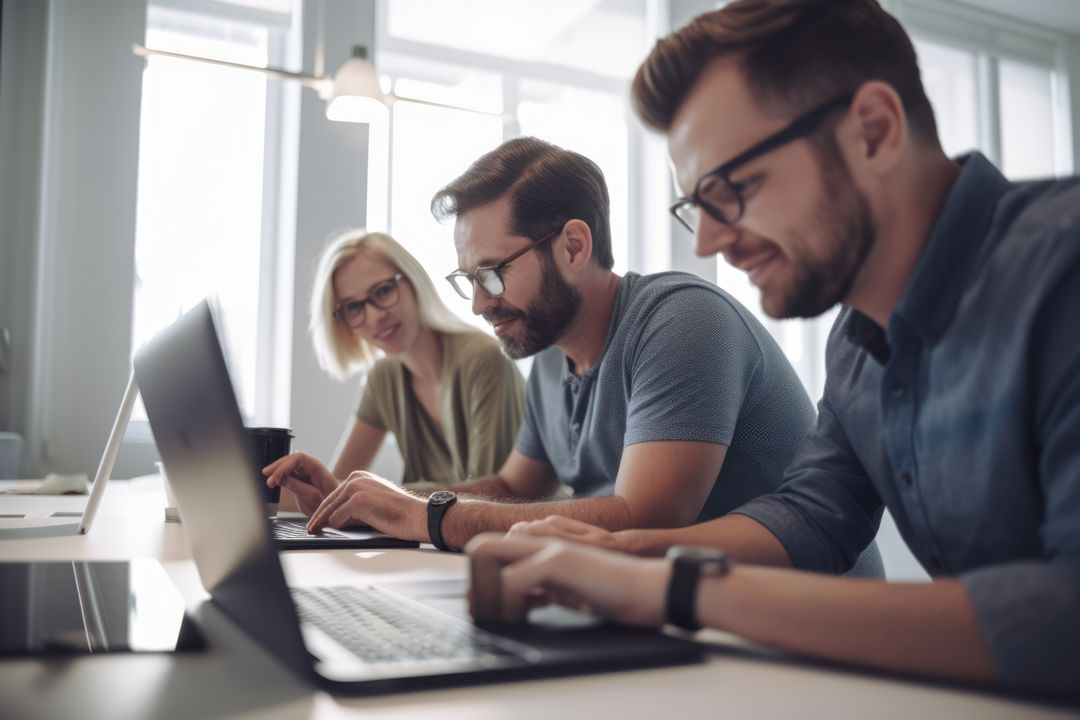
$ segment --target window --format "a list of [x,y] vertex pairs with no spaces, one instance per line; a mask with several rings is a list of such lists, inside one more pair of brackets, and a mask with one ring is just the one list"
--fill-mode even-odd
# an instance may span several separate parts
[[1064,57],[1066,38],[1017,20],[1006,20],[956,5],[924,0],[887,0],[886,5],[895,12],[913,39],[925,87],[935,113],[943,149],[952,156],[977,149],[995,163],[1009,179],[1017,180],[1066,175],[1072,172],[1071,120],[1068,109]]
[[[638,140],[630,126],[627,82],[647,50],[646,0],[609,0],[603,3],[583,3],[573,0],[537,3],[520,0],[463,0],[453,3],[432,3],[419,0],[381,0],[379,5],[376,65],[395,94],[467,109],[457,110],[404,101],[394,103],[389,117],[390,153],[384,172],[389,175],[388,230],[421,260],[448,306],[467,321],[488,329],[440,278],[457,266],[451,228],[437,223],[428,211],[432,195],[480,156],[508,138],[531,134],[587,156],[602,167],[612,200],[612,230],[616,272],[626,272],[635,235],[630,209],[635,205],[630,163]],[[369,218],[379,218],[378,207],[369,207]]]
[[[221,310],[219,327],[244,420],[268,416],[267,375],[271,362],[266,356],[269,301],[275,275],[273,244],[275,236],[272,190],[277,185],[267,177],[280,141],[271,117],[282,99],[274,82],[259,73],[158,56],[149,58],[143,82],[138,189],[132,348],[136,349],[207,295],[215,299]],[[280,63],[285,37],[292,19],[286,11],[275,16],[273,6],[257,12],[228,3],[200,2],[196,13],[179,0],[172,0],[165,6],[150,5],[145,43],[152,48],[258,66]],[[146,419],[140,404],[134,417]]]

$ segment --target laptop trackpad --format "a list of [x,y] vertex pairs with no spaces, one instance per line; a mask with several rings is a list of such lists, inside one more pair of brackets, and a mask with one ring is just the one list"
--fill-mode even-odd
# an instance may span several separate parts
[[[381,588],[403,595],[447,615],[470,622],[467,597],[468,581],[464,579],[449,579],[443,580],[422,581],[380,584]],[[601,620],[595,616],[556,605],[532,609],[527,616],[530,625],[558,630],[563,630],[590,627],[600,624]]]

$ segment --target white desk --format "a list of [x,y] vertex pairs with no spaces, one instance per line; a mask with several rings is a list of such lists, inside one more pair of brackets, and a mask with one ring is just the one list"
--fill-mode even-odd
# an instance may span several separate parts
[[[301,718],[373,717],[409,720],[448,718],[467,720],[597,717],[658,720],[680,717],[974,718],[1077,717],[1067,709],[942,687],[851,672],[790,660],[770,660],[729,645],[701,665],[520,682],[364,698],[339,698],[314,690],[276,664],[247,636],[220,618],[208,604],[188,551],[182,525],[164,523],[162,487],[152,479],[111,483],[90,535],[26,540],[0,540],[0,560],[102,560],[157,557],[201,619],[211,647],[203,653],[164,655],[118,655],[59,660],[20,659],[0,661],[0,716],[15,718]],[[376,580],[461,576],[467,568],[463,556],[424,550],[299,552],[282,553],[287,578],[294,585],[357,583]],[[0,495],[0,512],[26,512],[27,503],[48,509],[85,503],[85,498],[18,498]]]

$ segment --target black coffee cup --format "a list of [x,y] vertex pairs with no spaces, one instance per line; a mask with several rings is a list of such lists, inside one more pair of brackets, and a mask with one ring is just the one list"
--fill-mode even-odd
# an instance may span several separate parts
[[249,438],[254,458],[259,471],[256,480],[260,488],[267,506],[268,513],[272,515],[276,513],[280,498],[280,487],[269,488],[266,484],[267,478],[261,472],[263,468],[291,452],[291,441],[294,436],[290,428],[258,427],[244,429]]

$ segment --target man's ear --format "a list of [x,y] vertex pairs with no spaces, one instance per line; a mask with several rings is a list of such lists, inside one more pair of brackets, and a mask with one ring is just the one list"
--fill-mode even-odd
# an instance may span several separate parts
[[893,87],[883,81],[868,81],[859,87],[849,108],[848,118],[842,123],[841,141],[846,147],[850,160],[871,174],[879,176],[889,173],[899,162],[908,142],[909,129],[903,102]]
[[559,263],[566,266],[570,272],[579,272],[585,268],[591,260],[592,250],[592,237],[590,227],[583,221],[574,218],[566,223],[560,237],[556,239],[554,251]]

